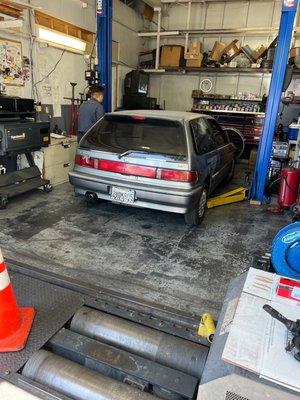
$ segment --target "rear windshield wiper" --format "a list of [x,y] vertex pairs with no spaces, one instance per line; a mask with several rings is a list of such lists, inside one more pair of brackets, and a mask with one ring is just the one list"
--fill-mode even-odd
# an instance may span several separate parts
[[131,153],[147,154],[149,152],[144,151],[134,150],[128,150],[118,155],[119,160],[120,159],[125,156]]
[[154,151],[156,152],[148,151],[130,150],[128,150],[118,155],[119,160],[120,159],[125,156],[132,153],[145,154],[150,154],[155,155],[166,156],[172,158],[182,158],[182,159],[186,158],[186,155],[180,154],[172,154],[161,152]]

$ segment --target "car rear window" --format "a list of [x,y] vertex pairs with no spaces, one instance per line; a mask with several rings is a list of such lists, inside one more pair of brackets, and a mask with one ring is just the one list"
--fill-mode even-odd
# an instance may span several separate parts
[[146,118],[139,116],[127,116],[107,115],[94,126],[86,137],[80,142],[80,147],[103,151],[112,152],[121,154],[127,151],[136,151],[148,153],[156,153],[177,156],[187,156],[187,147],[184,127],[180,122],[155,118]]

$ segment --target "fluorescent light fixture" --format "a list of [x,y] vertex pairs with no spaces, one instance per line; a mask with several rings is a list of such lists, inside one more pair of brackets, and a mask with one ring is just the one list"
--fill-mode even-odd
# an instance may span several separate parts
[[74,51],[84,52],[86,49],[86,42],[83,41],[79,39],[45,28],[38,26],[38,39],[42,41],[46,42],[54,46],[57,45],[57,46],[67,48]]

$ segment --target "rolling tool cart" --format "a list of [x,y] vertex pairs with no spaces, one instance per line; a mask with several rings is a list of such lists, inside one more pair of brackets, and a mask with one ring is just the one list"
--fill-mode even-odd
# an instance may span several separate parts
[[[31,99],[22,99],[3,96],[0,99],[0,162],[1,169],[0,180],[0,208],[7,208],[8,199],[36,188],[43,187],[46,192],[52,191],[52,187],[49,181],[41,178],[41,173],[39,169],[35,164],[31,152],[39,150],[50,143],[50,123],[36,121],[36,113],[34,107],[34,101]],[[30,167],[17,171],[17,155],[25,154]]]

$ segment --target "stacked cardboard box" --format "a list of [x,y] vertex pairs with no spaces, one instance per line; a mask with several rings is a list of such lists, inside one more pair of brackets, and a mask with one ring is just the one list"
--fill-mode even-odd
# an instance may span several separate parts
[[223,58],[225,62],[229,62],[239,54],[241,50],[239,46],[238,45],[238,40],[234,40],[227,45],[226,44],[222,42],[216,41],[210,55],[209,59],[212,61],[216,62],[220,62]]
[[186,63],[186,67],[193,68],[201,67],[203,58],[203,54],[201,52],[202,46],[201,42],[195,41],[189,43],[188,50],[186,54],[185,55]]
[[160,63],[160,67],[165,68],[177,68],[183,66],[184,56],[184,50],[183,46],[177,45],[165,45],[161,47]]

